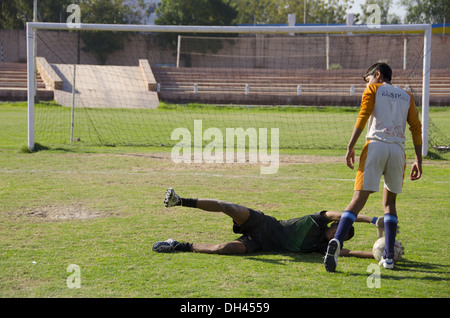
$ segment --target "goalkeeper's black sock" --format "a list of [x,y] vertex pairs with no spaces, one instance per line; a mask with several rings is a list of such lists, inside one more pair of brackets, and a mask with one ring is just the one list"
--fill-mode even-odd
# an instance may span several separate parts
[[175,248],[176,251],[187,252],[192,252],[192,247],[193,243],[190,243],[186,242],[184,243],[179,243]]
[[182,206],[195,208],[197,207],[197,203],[198,199],[182,198],[180,198],[180,205]]

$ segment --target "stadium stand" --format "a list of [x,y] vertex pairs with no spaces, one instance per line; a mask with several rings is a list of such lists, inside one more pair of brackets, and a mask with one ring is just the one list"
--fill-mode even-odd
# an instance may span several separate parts
[[[361,95],[365,87],[361,75],[365,70],[280,70],[248,69],[232,70],[225,68],[201,68],[151,67],[145,62],[145,73],[142,67],[125,66],[109,68],[107,75],[112,77],[115,71],[118,76],[125,77],[125,82],[134,83],[129,87],[141,87],[144,92],[147,85],[149,91],[155,91],[155,83],[150,84],[144,75],[153,76],[152,81],[156,81],[159,99],[170,102],[181,103],[199,102],[201,103],[274,105],[359,106]],[[18,101],[27,99],[26,63],[0,63],[0,100]],[[42,71],[37,73],[37,97],[41,100],[54,100],[55,91],[70,93],[71,80],[69,75],[63,76],[64,82],[56,75],[44,70],[58,69],[62,74],[64,68],[60,65],[53,65],[52,69],[48,65],[44,68],[37,67]],[[450,73],[445,70],[432,70],[430,85],[430,105],[437,106],[450,105]],[[394,70],[393,84],[412,90],[417,98],[421,95],[421,76],[412,76],[409,71]],[[96,92],[95,86],[106,81],[93,81],[78,86],[81,94],[86,94],[83,98],[86,107],[96,107],[88,104],[90,99],[95,105],[97,99],[88,97],[89,92]],[[79,70],[89,74],[88,68],[97,70],[91,72],[99,73],[104,66],[89,65]],[[115,87],[102,87],[103,90],[115,90]],[[157,99],[152,94],[153,106]],[[136,84],[136,80],[142,80],[142,85]],[[337,74],[342,79],[336,82]],[[83,91],[83,87],[90,88]]]
[[[27,100],[27,63],[0,63],[0,101],[23,101]],[[40,74],[37,71],[37,97],[41,100],[53,100],[54,96],[53,89],[47,89],[45,84]]]
[[[364,70],[335,70],[331,71],[313,70],[271,70],[249,69],[231,70],[224,68],[182,68],[168,67],[160,68],[154,67],[153,71],[156,79],[160,86],[159,99],[175,102],[195,102],[228,104],[232,103],[243,104],[294,104],[323,106],[328,105],[359,106],[362,93],[365,87],[362,77]],[[434,106],[445,105],[450,105],[450,74],[444,70],[432,70],[430,85],[430,104]],[[412,90],[417,98],[421,95],[421,76],[411,76],[411,72],[399,70],[394,70],[393,84]],[[337,83],[336,78],[341,78]]]

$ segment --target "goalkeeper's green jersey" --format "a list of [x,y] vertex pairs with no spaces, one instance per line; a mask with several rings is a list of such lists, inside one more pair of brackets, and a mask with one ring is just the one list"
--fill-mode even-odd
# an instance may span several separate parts
[[321,212],[301,217],[283,221],[279,221],[280,227],[273,233],[277,236],[276,240],[280,242],[280,249],[291,252],[325,252],[327,247],[328,241],[325,236],[325,230],[330,220],[326,217],[322,215],[323,211]]
[[280,221],[271,216],[265,215],[264,213],[250,209],[250,215],[248,220],[241,225],[234,224],[233,229],[235,233],[240,233],[245,234],[238,239],[246,245],[248,253],[263,251],[292,252],[317,252],[322,253],[326,252],[328,241],[325,235],[325,230],[331,221],[323,214],[327,211],[324,211],[288,220]]

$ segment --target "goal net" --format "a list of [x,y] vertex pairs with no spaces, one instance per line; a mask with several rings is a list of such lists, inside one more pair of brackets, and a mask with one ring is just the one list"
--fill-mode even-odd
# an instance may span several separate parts
[[[179,136],[173,136],[176,128],[186,128],[194,136],[195,124],[200,125],[203,146],[210,142],[204,132],[209,128],[217,128],[225,135],[227,129],[241,129],[279,128],[279,148],[316,149],[345,149],[355,122],[365,84],[362,75],[371,64],[381,61],[387,62],[393,69],[393,84],[408,89],[414,94],[416,103],[425,113],[424,136],[427,140],[428,125],[429,77],[434,74],[429,68],[429,39],[425,36],[430,29],[425,25],[412,25],[383,26],[377,29],[361,26],[279,27],[208,27],[81,24],[79,28],[69,28],[66,24],[50,23],[28,23],[28,51],[29,73],[35,66],[37,76],[54,95],[46,102],[38,90],[29,92],[29,147],[33,148],[35,142],[53,147],[77,142],[92,145],[163,146],[172,147],[179,142]],[[32,50],[32,31],[35,31],[36,51]],[[29,87],[34,88],[34,76],[30,76]],[[412,149],[412,142],[407,142],[408,149]]]

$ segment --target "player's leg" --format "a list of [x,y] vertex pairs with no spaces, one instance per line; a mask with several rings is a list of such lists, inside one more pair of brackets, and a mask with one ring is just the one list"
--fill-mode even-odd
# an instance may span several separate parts
[[165,241],[158,241],[153,244],[152,250],[156,252],[163,253],[168,253],[176,251],[185,252],[192,252],[192,248],[193,244],[187,242],[181,243],[171,238]]
[[208,199],[197,199],[197,208],[201,209],[205,211],[216,212],[221,212],[227,215],[233,219],[236,224],[241,225],[249,218],[250,212],[247,207],[232,203],[222,201],[218,200]]
[[378,191],[381,177],[383,173],[390,154],[389,145],[383,142],[373,141],[369,141],[364,146],[360,157],[360,161],[356,177],[353,197],[343,214],[337,231],[335,237],[339,241],[341,249],[345,236],[359,213],[364,207],[371,193]]
[[401,193],[403,184],[404,174],[406,166],[406,158],[403,147],[393,144],[390,147],[390,158],[386,165],[385,176],[385,186],[383,194],[384,221],[385,237],[385,247],[382,259],[380,263],[383,267],[392,269],[394,266],[393,260],[394,256],[394,249],[397,230],[398,219],[397,215],[396,202],[397,194]]
[[[179,206],[183,206],[201,209],[202,210],[212,212],[221,212],[231,217],[237,225],[242,225],[248,218],[250,214],[249,209],[243,206],[218,200],[208,199],[197,199],[183,198],[177,195],[173,189],[169,188],[166,192],[166,196],[164,202],[166,207]],[[235,241],[217,244],[203,243],[181,243],[172,239],[169,239],[165,241],[156,242],[153,246],[153,251],[160,252],[171,252],[175,251],[194,252],[216,254],[243,254],[247,252],[246,247],[241,241]]]
[[334,237],[339,241],[341,249],[342,248],[345,237],[356,219],[356,218],[359,213],[364,207],[370,195],[374,191],[359,190],[361,191],[355,191],[353,197],[351,201],[343,213],[340,220],[338,228]]
[[246,246],[241,242],[236,240],[236,241],[229,242],[217,244],[203,243],[193,243],[192,250],[193,252],[213,254],[233,255],[240,254],[246,254]]
[[392,192],[385,188],[383,195],[383,205],[385,213],[384,216],[385,240],[385,247],[382,259],[379,264],[386,268],[392,269],[394,266],[393,260],[394,258],[394,248],[397,230],[398,221],[396,207],[396,198],[397,194]]
[[384,188],[382,206],[383,204],[384,213],[387,214],[393,215],[397,215],[396,202],[397,193],[394,193],[390,191],[386,188]]
[[367,191],[362,190],[358,191],[355,191],[352,200],[345,210],[342,214],[339,224],[333,239],[329,241],[324,261],[324,264],[327,272],[335,272],[339,255],[341,250],[343,246],[343,243],[347,234],[355,221],[358,214],[362,209],[367,201],[369,196],[372,191]]
[[375,192],[374,191],[360,190],[356,190],[358,191],[354,191],[354,195],[353,195],[352,199],[348,205],[345,210],[350,211],[357,216],[359,213],[364,207],[371,193]]
[[183,206],[201,209],[202,210],[212,212],[221,212],[231,217],[238,225],[242,225],[249,217],[250,213],[248,208],[237,204],[211,199],[198,199],[182,198],[178,196],[172,188],[169,188],[166,192],[165,205],[166,207],[175,206]]
[[163,253],[168,253],[177,251],[182,252],[193,252],[213,254],[235,255],[240,254],[244,254],[247,252],[246,247],[243,242],[237,241],[215,244],[207,243],[191,243],[185,242],[181,243],[173,239],[169,239],[165,241],[161,241],[154,243],[153,247],[153,251]]
[[383,161],[386,159],[384,153],[389,152],[384,149],[383,143],[371,142],[366,143],[362,150],[354,188],[355,191],[352,200],[343,213],[340,220],[338,228],[334,237],[328,244],[327,252],[324,261],[325,269],[329,272],[334,272],[336,268],[338,259],[343,243],[348,232],[356,219],[357,215],[364,207],[370,194],[374,192],[378,191],[380,179],[383,171]]

